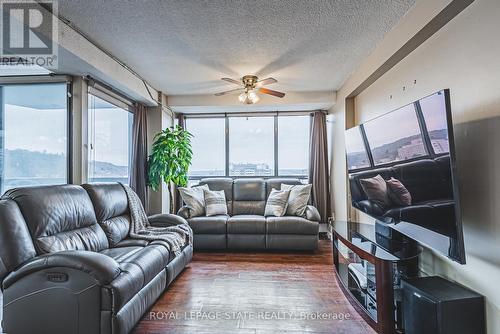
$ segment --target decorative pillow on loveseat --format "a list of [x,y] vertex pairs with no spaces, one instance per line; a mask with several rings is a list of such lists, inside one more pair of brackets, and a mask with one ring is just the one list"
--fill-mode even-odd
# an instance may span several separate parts
[[410,193],[407,189],[402,183],[402,182],[395,178],[391,177],[391,179],[386,181],[387,186],[390,199],[395,204],[399,206],[410,206],[412,203],[412,197]]
[[288,199],[290,194],[290,190],[277,190],[273,188],[266,202],[265,211],[265,216],[273,216],[280,217],[285,215],[288,203]]
[[305,217],[305,213],[310,197],[312,186],[311,184],[305,185],[293,185],[281,184],[281,190],[290,190],[290,195],[288,199],[288,205],[286,211],[286,216],[294,216]]
[[206,212],[206,216],[225,215],[228,213],[227,208],[226,199],[224,190],[217,191],[213,191],[205,189],[203,190],[204,196],[205,206]]
[[360,184],[368,199],[376,203],[382,207],[382,208],[386,208],[391,206],[391,201],[389,197],[388,188],[386,182],[382,176],[379,174],[374,177],[370,178],[362,179],[359,180]]
[[189,214],[190,218],[193,217],[201,216],[205,215],[205,206],[204,195],[203,190],[209,190],[209,186],[205,185],[202,186],[199,186],[188,188],[181,187],[178,189],[182,199],[189,210]]

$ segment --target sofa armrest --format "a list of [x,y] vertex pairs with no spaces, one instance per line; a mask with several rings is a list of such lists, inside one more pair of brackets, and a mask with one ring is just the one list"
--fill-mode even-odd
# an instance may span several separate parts
[[148,217],[148,219],[150,224],[155,227],[165,227],[178,225],[183,224],[188,224],[186,220],[182,217],[178,215],[170,214],[158,214]]
[[307,205],[305,212],[306,218],[307,219],[311,221],[319,222],[321,221],[321,217],[319,211],[315,207],[311,205]]
[[185,219],[189,219],[190,217],[190,212],[188,207],[187,206],[183,206],[178,210],[177,215]]
[[38,256],[25,263],[18,269],[7,276],[3,283],[3,288],[6,289],[22,278],[36,272],[46,269],[58,267],[63,267],[73,269],[84,272],[91,276],[101,285],[107,285],[115,279],[120,274],[121,270],[118,263],[112,258],[106,255],[94,252],[86,251],[64,251],[45,255]]
[[355,202],[354,208],[355,207],[368,214],[372,216],[380,216],[380,217],[384,215],[385,211],[380,205],[372,201],[368,200],[361,200],[363,201]]

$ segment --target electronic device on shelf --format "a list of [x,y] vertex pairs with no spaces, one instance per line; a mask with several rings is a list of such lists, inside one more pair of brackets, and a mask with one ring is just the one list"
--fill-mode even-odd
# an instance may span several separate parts
[[[358,210],[358,215],[362,218],[365,213],[377,220],[378,224],[382,224],[442,253],[460,263],[465,263],[465,256],[458,180],[455,159],[455,148],[450,103],[450,94],[448,90],[442,90],[421,99],[352,128],[346,130],[346,150],[352,206]],[[387,182],[393,178],[399,180],[410,193],[411,201],[391,197],[379,199],[369,198],[362,184],[366,184],[367,180],[379,176]],[[380,232],[380,242],[392,238],[390,231]]]

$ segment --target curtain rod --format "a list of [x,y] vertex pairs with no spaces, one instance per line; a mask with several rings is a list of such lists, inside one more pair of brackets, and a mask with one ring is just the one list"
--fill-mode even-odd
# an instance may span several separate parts
[[310,110],[308,111],[272,111],[250,112],[235,112],[213,113],[190,113],[188,114],[184,113],[184,118],[194,118],[227,117],[248,117],[269,116],[267,117],[274,116],[278,116],[301,115],[308,115],[312,113],[321,112],[327,115],[329,113],[325,110]]

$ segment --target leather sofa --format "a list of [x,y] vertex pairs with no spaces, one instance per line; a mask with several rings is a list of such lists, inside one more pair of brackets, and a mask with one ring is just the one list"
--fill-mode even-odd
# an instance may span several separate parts
[[224,190],[227,203],[228,215],[189,217],[189,210],[184,206],[180,208],[178,214],[187,220],[194,233],[194,248],[204,250],[223,249],[248,250],[315,250],[318,246],[320,216],[317,209],[308,204],[305,217],[288,216],[280,217],[264,217],[266,200],[273,188],[280,189],[282,184],[303,184],[297,179],[279,179],[243,178],[239,179],[225,178],[205,178],[200,181],[200,185],[207,185],[212,190]]
[[[3,329],[6,333],[97,334],[108,334],[129,333],[142,316],[191,260],[193,248],[187,242],[179,256],[169,251],[168,246],[160,241],[151,242],[127,238],[130,220],[127,196],[120,184],[93,184],[83,186],[69,185],[20,188],[7,191],[0,201],[0,278],[3,294]],[[187,223],[176,215],[156,215],[148,218],[153,226],[166,226]]]
[[[446,155],[432,159],[423,159],[394,165],[390,167],[380,168],[354,173],[349,175],[352,203],[354,207],[374,217],[390,218],[400,221],[410,222],[427,228],[439,233],[447,235],[455,231],[455,211],[451,176],[450,157]],[[384,208],[372,201],[368,200],[361,186],[359,180],[373,177],[379,174],[386,180],[393,177],[401,181],[412,195],[412,205],[401,207],[396,206]]]

